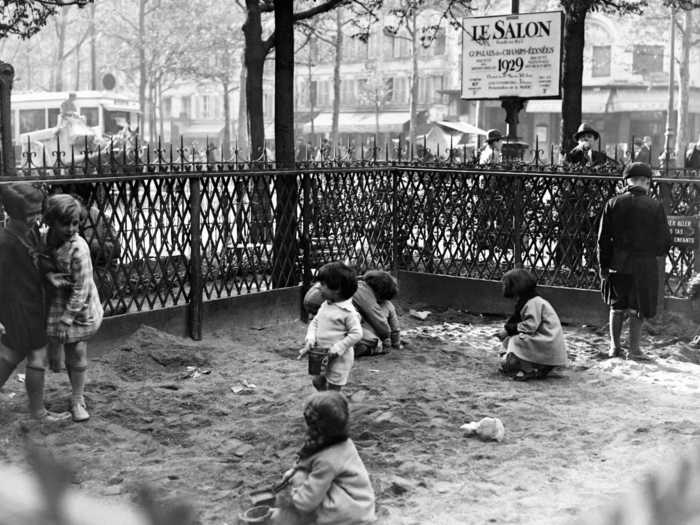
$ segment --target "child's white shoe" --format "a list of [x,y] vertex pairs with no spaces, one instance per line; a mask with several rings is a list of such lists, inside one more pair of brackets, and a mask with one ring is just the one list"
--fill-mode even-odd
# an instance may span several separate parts
[[83,422],[89,420],[90,416],[86,409],[85,400],[78,400],[73,402],[71,409],[72,414],[72,418],[74,422]]

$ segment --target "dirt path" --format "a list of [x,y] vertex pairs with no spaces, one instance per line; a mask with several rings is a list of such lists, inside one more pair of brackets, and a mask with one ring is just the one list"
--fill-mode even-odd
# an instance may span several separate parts
[[[700,365],[700,350],[691,349],[673,326],[655,331],[644,343],[662,357],[650,364],[591,358],[607,344],[601,331],[584,327],[565,328],[573,365],[545,381],[518,384],[497,374],[496,340],[490,336],[501,322],[451,311],[431,314],[424,322],[402,314],[406,347],[387,356],[359,359],[346,392],[351,398],[352,434],[371,474],[378,497],[380,524],[563,524],[604,508],[653,468],[662,465],[700,439]],[[305,330],[301,323],[215,334],[197,343],[145,327],[92,362],[87,397],[93,418],[86,424],[43,425],[27,421],[23,385],[13,378],[0,395],[0,461],[23,465],[23,435],[47,446],[76,469],[76,483],[89,493],[110,498],[131,499],[140,483],[149,483],[167,500],[191,500],[204,524],[233,524],[251,489],[269,486],[292,463],[303,434],[303,398],[313,391],[304,364],[294,360]],[[500,417],[507,431],[502,443],[487,443],[465,436],[459,425],[488,416]],[[63,375],[51,375],[46,395],[55,409],[67,409],[69,386]]]

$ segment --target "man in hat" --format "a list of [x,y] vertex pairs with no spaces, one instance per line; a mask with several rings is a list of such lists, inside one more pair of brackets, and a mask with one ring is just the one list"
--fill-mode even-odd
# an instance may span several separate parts
[[[602,282],[601,288],[604,300],[609,307],[610,345],[607,356],[643,360],[649,358],[639,349],[643,319],[655,317],[657,305],[659,264],[656,257],[665,257],[670,247],[671,237],[663,204],[648,195],[652,176],[651,168],[647,164],[635,162],[626,167],[623,174],[627,187],[624,193],[610,199],[605,205],[601,218],[597,242],[600,278]],[[629,349],[624,353],[620,341],[623,322],[626,316],[630,316],[629,337]]]
[[577,132],[573,135],[578,144],[568,152],[565,157],[565,162],[570,165],[577,167],[592,167],[616,162],[604,153],[593,149],[594,143],[600,140],[600,134],[589,124],[585,122],[579,126]]
[[693,143],[689,144],[686,152],[685,159],[685,168],[697,170],[700,169],[700,138],[699,136],[697,143]]
[[650,136],[644,136],[642,140],[638,145],[638,149],[635,155],[634,160],[636,162],[640,162],[645,163],[650,165],[652,157],[651,154],[651,147],[652,141]]
[[479,165],[498,164],[502,163],[502,153],[503,135],[498,129],[490,129],[487,133],[486,145],[480,154],[479,161]]

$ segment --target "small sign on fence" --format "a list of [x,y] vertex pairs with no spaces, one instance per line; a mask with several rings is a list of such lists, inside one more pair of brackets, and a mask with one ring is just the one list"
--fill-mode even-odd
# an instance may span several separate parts
[[697,232],[698,226],[698,216],[669,216],[667,217],[672,239],[672,244],[679,246],[696,246],[698,238]]

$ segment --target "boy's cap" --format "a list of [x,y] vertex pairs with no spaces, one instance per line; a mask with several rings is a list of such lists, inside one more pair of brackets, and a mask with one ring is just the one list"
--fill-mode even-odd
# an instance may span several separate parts
[[649,165],[645,163],[639,162],[633,162],[625,167],[623,174],[623,179],[638,177],[645,177],[651,179],[652,177],[652,171]]
[[41,190],[30,183],[26,182],[16,182],[0,188],[0,193],[5,210],[11,218],[21,220],[33,214],[41,214],[44,200],[44,194]]

